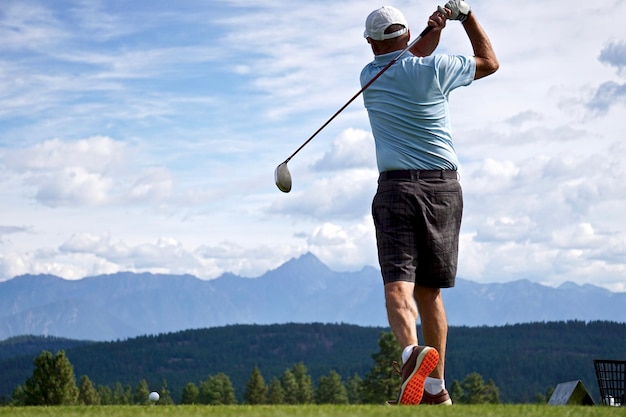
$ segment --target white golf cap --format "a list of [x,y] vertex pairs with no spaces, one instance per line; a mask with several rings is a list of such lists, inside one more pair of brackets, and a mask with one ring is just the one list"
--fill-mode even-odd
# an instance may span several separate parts
[[[384,6],[370,13],[366,20],[364,36],[366,38],[370,38],[374,40],[383,40],[395,38],[408,32],[408,23],[401,11],[391,6]],[[390,26],[396,24],[403,25],[404,28],[393,33],[385,34],[385,30]]]

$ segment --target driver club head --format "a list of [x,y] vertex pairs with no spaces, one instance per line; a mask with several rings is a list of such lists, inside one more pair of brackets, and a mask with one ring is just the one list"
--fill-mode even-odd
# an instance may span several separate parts
[[292,186],[292,182],[291,175],[289,171],[287,166],[287,162],[282,162],[275,170],[275,182],[280,191],[286,193],[290,192]]

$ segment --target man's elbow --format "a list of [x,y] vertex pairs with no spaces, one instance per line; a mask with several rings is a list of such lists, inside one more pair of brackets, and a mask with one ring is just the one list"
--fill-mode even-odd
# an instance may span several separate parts
[[489,62],[490,63],[489,68],[489,74],[492,74],[496,72],[500,67],[499,61],[494,57],[495,58],[490,59]]
[[478,64],[476,70],[474,80],[479,79],[490,75],[496,72],[500,67],[498,60],[495,57],[491,59],[482,59],[479,66]]

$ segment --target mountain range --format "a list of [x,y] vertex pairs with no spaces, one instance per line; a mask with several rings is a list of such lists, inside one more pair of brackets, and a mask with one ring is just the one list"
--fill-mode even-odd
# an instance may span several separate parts
[[[19,335],[40,335],[99,341],[122,339],[131,337],[235,324],[344,323],[362,326],[387,326],[380,270],[369,266],[355,272],[339,272],[331,270],[311,253],[293,259],[257,278],[246,278],[227,273],[213,280],[202,280],[190,275],[173,275],[125,272],[68,280],[51,275],[23,275],[0,283],[0,340]],[[565,283],[557,288],[548,287],[526,280],[494,284],[481,284],[457,278],[457,287],[443,292],[450,326],[496,326],[521,323],[575,320],[589,321],[600,320],[626,322],[626,293],[615,293],[596,286]]]

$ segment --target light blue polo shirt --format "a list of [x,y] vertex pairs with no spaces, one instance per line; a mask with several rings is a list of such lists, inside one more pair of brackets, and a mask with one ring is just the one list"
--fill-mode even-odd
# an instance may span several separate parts
[[[456,88],[468,85],[473,81],[476,67],[475,59],[471,56],[437,55],[420,58],[407,52],[370,86],[363,93],[363,100],[369,116],[372,132],[375,140],[377,161],[379,172],[410,169],[442,169],[457,170],[459,164],[452,140],[448,98],[450,92]],[[400,52],[395,52],[378,56],[362,70],[360,78],[362,87]]]

